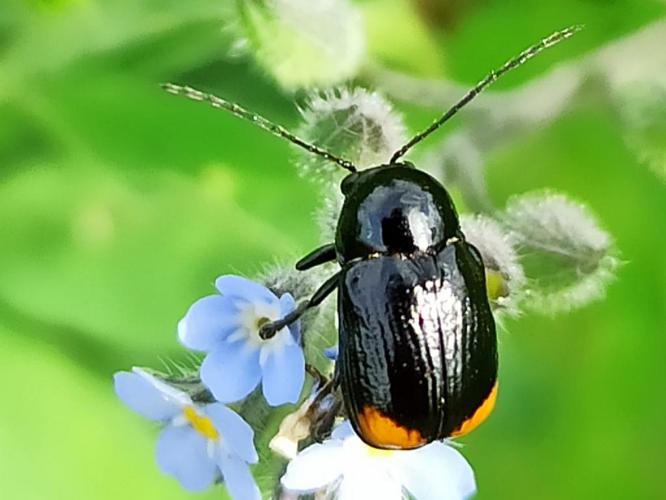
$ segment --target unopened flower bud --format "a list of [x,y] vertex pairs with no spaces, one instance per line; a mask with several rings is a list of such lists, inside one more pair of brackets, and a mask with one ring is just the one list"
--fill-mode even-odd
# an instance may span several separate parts
[[478,215],[462,215],[461,220],[461,226],[468,242],[475,246],[481,254],[486,272],[486,281],[489,298],[495,309],[499,309],[509,313],[517,313],[516,299],[525,284],[525,277],[510,235],[499,222],[489,217]]
[[259,64],[285,88],[292,89],[334,85],[355,76],[365,56],[365,37],[360,12],[346,0],[241,0],[235,8],[236,20],[233,28],[237,37],[236,48],[249,49]]
[[504,225],[516,243],[528,281],[524,303],[526,307],[550,313],[554,313],[580,307],[602,296],[618,265],[613,244],[608,234],[600,228],[596,220],[585,207],[560,194],[538,193],[519,196],[509,201],[503,216]]

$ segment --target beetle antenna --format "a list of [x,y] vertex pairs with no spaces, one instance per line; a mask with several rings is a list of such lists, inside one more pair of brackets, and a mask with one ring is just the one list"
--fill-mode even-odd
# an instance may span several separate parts
[[254,124],[278,137],[285,139],[311,153],[319,156],[329,161],[333,162],[352,173],[358,169],[348,160],[336,156],[314,145],[307,142],[291,133],[283,127],[261,116],[251,112],[236,104],[225,100],[212,94],[206,93],[187,86],[182,86],[170,83],[161,84],[162,89],[171,94],[182,96],[195,101],[206,102],[216,108],[222,108],[241,118]]
[[512,69],[517,68],[544,50],[570,37],[582,29],[584,25],[574,25],[563,30],[555,32],[546,38],[526,49],[516,56],[505,63],[504,65],[488,74],[484,79],[479,82],[445,113],[427,128],[413,137],[410,141],[393,154],[389,163],[394,163],[400,158],[405,155],[407,151],[420,142],[444,124],[486,88]]

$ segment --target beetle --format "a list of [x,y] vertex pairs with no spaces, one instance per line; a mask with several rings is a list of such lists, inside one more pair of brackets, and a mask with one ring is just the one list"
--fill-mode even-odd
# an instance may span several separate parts
[[493,410],[497,395],[498,354],[495,324],[487,294],[483,260],[478,250],[464,238],[453,202],[443,184],[401,158],[414,146],[433,133],[500,76],[581,29],[575,25],[539,41],[485,77],[444,114],[393,154],[388,163],[360,171],[349,161],[305,141],[272,122],[224,99],[184,86],[163,84],[164,90],[222,108],[310,152],[335,163],[349,172],[340,185],[344,197],[334,241],[311,252],[295,265],[301,271],[329,262],[338,262],[340,269],[311,296],[287,316],[261,326],[260,335],[267,339],[338,290],[339,352],[334,381],[340,386],[346,412],[357,435],[370,446],[385,449],[414,449],[436,440],[465,435],[482,423]]

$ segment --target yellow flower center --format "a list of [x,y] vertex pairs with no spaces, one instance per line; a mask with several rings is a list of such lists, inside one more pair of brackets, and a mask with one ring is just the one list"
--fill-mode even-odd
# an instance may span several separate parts
[[210,440],[216,440],[219,435],[213,424],[209,418],[204,416],[199,415],[193,407],[186,407],[183,411],[184,416],[196,432]]

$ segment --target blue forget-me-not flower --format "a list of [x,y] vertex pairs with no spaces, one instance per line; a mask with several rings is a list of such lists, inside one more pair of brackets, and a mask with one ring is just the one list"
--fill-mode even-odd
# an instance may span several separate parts
[[260,493],[249,470],[248,464],[257,462],[258,458],[253,441],[254,434],[252,429],[239,415],[220,403],[199,405],[193,402],[189,395],[167,384],[143,370],[136,368],[131,372],[119,372],[114,375],[115,390],[119,398],[132,410],[144,417],[164,424],[156,446],[156,460],[160,471],[177,479],[183,488],[190,491],[203,491],[222,476],[229,493],[234,500],[260,500]]
[[299,323],[295,322],[277,332],[274,337],[264,340],[258,335],[262,324],[281,318],[296,308],[296,303],[288,292],[279,298],[264,286],[238,276],[226,275],[217,279],[215,285],[220,294],[204,297],[193,304],[178,325],[179,339],[186,347],[207,353],[200,370],[201,379],[219,402],[233,402],[245,398],[261,381],[264,398],[272,406],[297,402],[304,382],[304,355],[299,343],[300,339]]
[[324,491],[335,494],[336,500],[363,500],[373,498],[385,500],[401,500],[405,491],[416,500],[464,500],[475,494],[476,488],[473,470],[461,454],[455,449],[443,442],[434,442],[416,450],[380,450],[366,445],[353,431],[349,422],[344,422],[335,429],[330,438],[321,443],[314,444],[301,451],[289,464],[281,482],[288,491],[304,494]]

